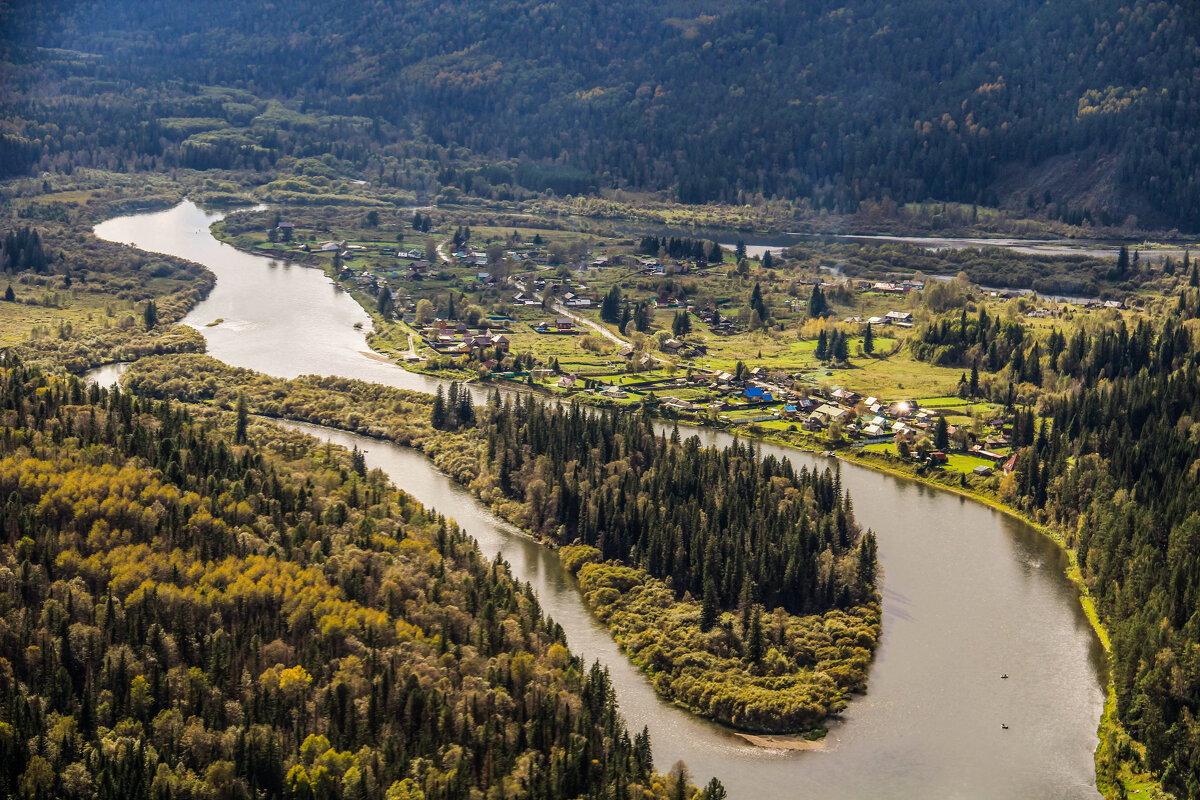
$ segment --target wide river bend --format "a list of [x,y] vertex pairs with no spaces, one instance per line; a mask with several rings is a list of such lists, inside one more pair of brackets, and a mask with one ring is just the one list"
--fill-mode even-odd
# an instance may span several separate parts
[[[417,453],[388,443],[311,426],[295,425],[321,437],[365,450],[369,465],[383,468],[400,488],[455,519],[479,541],[485,555],[502,554],[519,577],[533,583],[545,611],[564,627],[573,650],[608,666],[630,729],[650,728],[657,767],[663,771],[682,758],[698,785],[718,775],[734,798],[1096,798],[1093,757],[1104,696],[1106,658],[1064,573],[1067,558],[1053,543],[1026,524],[960,496],[850,464],[840,466],[860,523],[876,530],[883,573],[884,632],[869,678],[869,693],[855,697],[820,751],[782,752],[755,748],[731,733],[659,700],[645,677],[622,655],[605,629],[593,620],[555,556],[494,516]],[[217,274],[216,289],[183,320],[204,333],[210,354],[224,362],[282,377],[304,374],[333,374],[430,392],[437,382],[371,357],[362,330],[372,323],[364,311],[320,271],[243,254],[213,238],[207,228],[217,217],[186,201],[170,210],[111,219],[95,228],[101,238],[197,261]],[[835,466],[831,459],[765,444],[761,449],[804,465]],[[726,432],[695,430],[707,445],[732,441]],[[108,368],[95,377],[113,381],[120,370]]]

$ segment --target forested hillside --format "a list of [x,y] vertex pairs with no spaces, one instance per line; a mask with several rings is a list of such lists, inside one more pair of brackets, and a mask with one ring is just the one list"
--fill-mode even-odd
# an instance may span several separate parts
[[[308,0],[290,5],[214,0],[185,4],[127,1],[7,6],[5,59],[18,65],[6,102],[9,121],[0,156],[6,173],[26,173],[65,153],[65,164],[107,146],[125,168],[139,164],[265,168],[281,156],[337,151],[369,165],[369,153],[401,141],[430,143],[443,161],[436,183],[476,192],[510,184],[574,194],[609,185],[670,189],[682,202],[741,201],[756,194],[810,200],[824,208],[852,210],[864,199],[999,202],[1061,218],[1122,224],[1129,217],[1195,230],[1200,215],[1200,181],[1193,167],[1200,144],[1198,13],[1192,4],[1151,0],[1040,3],[1029,0],[803,3],[714,0],[698,3],[477,2],[430,0],[395,5],[371,0]],[[435,153],[395,149],[397,174],[380,168],[379,180],[400,180],[408,157]],[[469,151],[497,165],[465,172],[454,163]],[[97,57],[30,49],[36,46],[76,49]]]
[[[569,654],[560,628],[543,616],[531,588],[515,581],[503,563],[489,563],[456,527],[386,484],[381,472],[366,473],[360,457],[237,415],[185,409],[6,364],[0,367],[0,497],[4,498],[0,555],[0,794],[23,798],[253,798],[392,800],[477,797],[692,797],[693,788],[654,773],[648,735],[630,736],[619,717],[606,673]],[[724,793],[715,781],[701,796],[714,800]]]

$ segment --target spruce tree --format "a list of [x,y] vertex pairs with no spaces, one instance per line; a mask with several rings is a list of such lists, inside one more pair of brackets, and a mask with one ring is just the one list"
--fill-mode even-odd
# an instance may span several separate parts
[[719,608],[715,582],[710,578],[705,581],[702,602],[700,622],[701,631],[706,632],[712,629],[716,622]]
[[948,424],[945,416],[939,416],[935,427],[934,442],[934,447],[938,450],[943,451],[947,450],[949,446]]
[[769,316],[762,294],[759,283],[756,283],[752,291],[749,304],[752,311],[757,311],[762,322],[764,323],[768,320]]
[[436,390],[432,406],[431,417],[431,424],[434,429],[443,430],[446,426],[446,405],[443,387],[439,384]]
[[747,653],[749,661],[753,664],[761,663],[765,646],[762,625],[762,607],[755,605],[751,617],[748,635],[748,648]]
[[614,285],[605,296],[601,304],[600,315],[603,321],[611,323],[618,323],[621,313],[621,295],[619,287]]
[[1119,250],[1116,267],[1116,272],[1118,277],[1124,277],[1128,272],[1130,264],[1130,258],[1129,251],[1127,246],[1122,245]]
[[811,317],[816,318],[822,316],[828,308],[824,295],[819,285],[814,285],[810,298],[809,305],[809,313]]
[[146,330],[151,330],[156,326],[158,318],[157,306],[154,300],[148,300],[144,308],[143,317]]
[[839,362],[845,362],[849,360],[848,344],[846,336],[835,330],[831,344],[833,352],[833,358]]
[[248,406],[246,396],[244,391],[239,391],[237,399],[236,412],[235,443],[242,444],[246,442],[247,438],[248,416]]

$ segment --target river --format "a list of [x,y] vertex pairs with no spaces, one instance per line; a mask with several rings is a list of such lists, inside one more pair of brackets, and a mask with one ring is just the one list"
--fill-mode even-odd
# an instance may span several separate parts
[[797,244],[812,243],[910,244],[930,251],[993,247],[1028,255],[1049,256],[1083,256],[1097,258],[1116,258],[1122,245],[1141,252],[1141,256],[1157,263],[1169,256],[1179,261],[1186,253],[1195,253],[1198,248],[1196,244],[1165,246],[1157,244],[1100,239],[1029,239],[1006,237],[956,237],[782,232],[772,233],[743,232],[729,229],[650,226],[643,228],[631,223],[614,227],[619,233],[632,236],[654,235],[661,237],[696,238],[715,241],[732,251],[740,240],[750,257],[760,257],[767,251],[778,253]]
[[[854,698],[842,720],[833,724],[824,750],[786,753],[753,748],[732,734],[656,699],[648,682],[618,650],[606,630],[594,621],[554,556],[490,514],[415,452],[386,443],[308,426],[317,435],[366,450],[368,460],[423,503],[454,516],[480,542],[485,555],[502,554],[518,576],[533,583],[546,612],[565,627],[572,650],[609,666],[626,721],[633,730],[650,727],[657,766],[663,771],[682,758],[698,784],[718,775],[734,798],[783,797],[1095,798],[1093,754],[1104,695],[1105,656],[1064,573],[1066,555],[1031,527],[966,498],[853,465],[842,465],[842,481],[852,494],[859,522],[876,530],[884,579],[884,632],[869,678],[869,693]],[[205,334],[210,354],[224,362],[284,377],[307,373],[336,374],[430,392],[437,382],[370,357],[359,324],[370,326],[366,313],[319,270],[272,264],[215,241],[206,228],[217,218],[186,202],[170,210],[113,219],[96,227],[99,237],[187,258],[210,267],[219,279],[211,295],[184,320]],[[802,464],[833,464],[823,457],[767,445],[763,449]],[[697,430],[706,444],[727,444],[728,433]]]

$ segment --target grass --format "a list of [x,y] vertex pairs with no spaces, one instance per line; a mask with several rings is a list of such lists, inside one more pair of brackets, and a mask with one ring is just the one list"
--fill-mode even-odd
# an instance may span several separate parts
[[973,405],[972,401],[954,396],[945,396],[943,397],[919,398],[915,401],[919,407],[932,409],[947,408],[956,408],[969,407]]
[[[16,283],[14,287],[18,300],[27,299],[34,302],[0,302],[0,346],[7,347],[27,340],[32,336],[59,336],[66,332],[65,338],[84,337],[90,331],[120,326],[122,318],[132,317],[132,327],[141,326],[141,308],[133,302],[117,300],[107,295],[68,289],[49,290]],[[47,305],[43,301],[53,297],[58,301],[53,305]]]
[[995,463],[990,460],[959,453],[948,454],[947,464],[945,465],[947,469],[967,474],[971,474],[973,470],[981,466],[995,467]]

